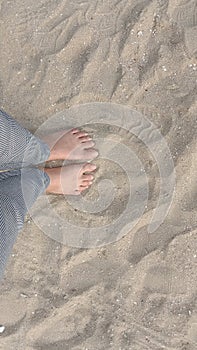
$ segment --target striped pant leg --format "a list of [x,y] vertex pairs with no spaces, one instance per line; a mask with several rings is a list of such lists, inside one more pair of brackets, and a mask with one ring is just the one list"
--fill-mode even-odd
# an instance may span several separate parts
[[3,276],[6,264],[17,236],[18,232],[22,229],[24,223],[24,219],[28,209],[30,208],[36,200],[44,191],[47,187],[50,181],[48,175],[42,171],[36,168],[26,168],[21,170],[13,170],[6,172],[0,173],[0,281]]
[[35,165],[46,161],[50,155],[50,151],[48,146],[38,138],[31,133],[10,116],[4,112],[5,111],[0,110],[0,170],[4,170],[17,169],[27,166]]

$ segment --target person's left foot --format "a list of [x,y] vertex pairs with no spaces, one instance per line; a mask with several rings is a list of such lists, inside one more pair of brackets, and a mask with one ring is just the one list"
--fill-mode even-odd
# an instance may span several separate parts
[[76,129],[69,130],[59,131],[49,135],[42,137],[42,139],[49,147],[51,152],[48,161],[55,160],[92,160],[98,156],[98,152],[93,148],[95,144],[92,139],[87,132]]

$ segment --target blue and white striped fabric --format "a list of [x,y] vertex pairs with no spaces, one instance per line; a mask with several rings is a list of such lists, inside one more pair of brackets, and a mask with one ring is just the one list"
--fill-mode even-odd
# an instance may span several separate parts
[[[48,146],[23,127],[15,120],[10,116],[4,112],[5,111],[0,110],[0,170],[16,169],[27,166],[38,164],[44,162],[48,157],[50,153]],[[23,159],[25,155],[25,160]]]
[[[11,117],[1,110],[0,111],[0,170],[4,172],[0,172],[0,281],[3,275],[7,261],[18,233],[23,228],[24,219],[27,212],[27,208],[30,208],[36,200],[44,191],[47,187],[50,181],[48,175],[43,171],[31,166],[47,161],[50,151],[47,145],[33,135],[19,124]],[[28,203],[24,201],[23,193],[24,187],[27,192],[24,198],[28,198]],[[21,182],[21,173],[22,174],[23,186]],[[25,154],[25,163],[23,160]]]

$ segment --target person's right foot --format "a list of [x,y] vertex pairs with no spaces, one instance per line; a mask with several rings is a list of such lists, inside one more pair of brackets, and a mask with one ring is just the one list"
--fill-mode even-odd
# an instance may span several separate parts
[[47,189],[46,188],[46,193],[72,195],[78,195],[92,184],[94,177],[91,173],[96,170],[96,165],[89,163],[85,163],[83,164],[74,164],[56,168],[45,168],[44,170],[48,175],[50,179],[50,183]]

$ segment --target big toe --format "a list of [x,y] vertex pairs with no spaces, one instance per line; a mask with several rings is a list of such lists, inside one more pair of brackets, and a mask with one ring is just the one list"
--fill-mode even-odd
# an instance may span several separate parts
[[88,149],[94,147],[95,146],[95,142],[92,140],[85,140],[87,141],[83,142],[82,141],[84,149]]
[[95,171],[97,167],[96,166],[95,164],[90,163],[86,163],[83,167],[81,173],[82,171],[82,175],[83,174],[87,172],[91,172]]
[[94,158],[98,157],[99,154],[97,150],[93,148],[87,148],[89,149],[84,149],[84,158],[87,159],[96,159]]

